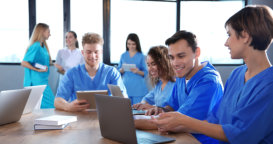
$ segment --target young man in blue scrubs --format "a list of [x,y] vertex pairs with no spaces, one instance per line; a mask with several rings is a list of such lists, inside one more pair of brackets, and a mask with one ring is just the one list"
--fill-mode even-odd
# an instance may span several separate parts
[[160,114],[158,119],[154,119],[153,122],[158,126],[160,131],[164,132],[173,131],[189,132],[200,133],[220,140],[220,143],[245,144],[273,144],[273,118],[272,114],[273,108],[273,68],[268,59],[266,51],[273,39],[273,16],[272,9],[266,6],[247,6],[228,19],[225,25],[229,37],[228,38],[225,44],[230,51],[231,57],[233,59],[243,59],[245,64],[235,69],[231,74],[226,83],[223,98],[218,109],[213,111],[206,121],[201,121],[177,112],[164,113]]
[[[181,113],[201,120],[205,120],[212,109],[220,100],[223,94],[223,87],[220,75],[215,69],[209,62],[200,62],[199,59],[200,53],[200,49],[197,45],[196,37],[193,33],[185,31],[179,31],[173,35],[173,36],[166,40],[166,44],[169,48],[169,57],[177,78],[171,95],[168,100],[167,105],[163,108],[158,107],[148,110],[147,115],[151,115],[152,114],[156,115],[164,111],[166,112],[171,111],[177,111]],[[212,143],[213,139],[210,138],[203,135],[194,135],[197,139],[203,143]]]
[[85,64],[76,66],[77,67],[72,68],[66,72],[63,78],[58,87],[56,96],[54,104],[57,109],[68,111],[84,111],[90,105],[82,104],[87,102],[84,100],[77,100],[76,95],[76,91],[93,90],[108,90],[107,84],[112,84],[120,86],[121,90],[122,90],[124,95],[127,95],[125,87],[121,78],[121,76],[117,69],[111,66],[106,65],[101,62],[102,56],[102,52],[103,40],[101,36],[95,33],[86,33],[82,39],[82,44],[83,48],[82,53],[85,60]]

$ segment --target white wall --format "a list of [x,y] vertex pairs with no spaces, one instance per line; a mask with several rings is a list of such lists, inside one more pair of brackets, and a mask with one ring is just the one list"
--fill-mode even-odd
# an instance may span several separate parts
[[[0,78],[0,91],[5,90],[16,89],[23,88],[24,73],[24,69],[22,66],[18,65],[0,65],[0,73],[1,71]],[[56,88],[57,90],[59,76],[55,67],[51,66],[50,69],[49,84],[54,94],[56,93]]]

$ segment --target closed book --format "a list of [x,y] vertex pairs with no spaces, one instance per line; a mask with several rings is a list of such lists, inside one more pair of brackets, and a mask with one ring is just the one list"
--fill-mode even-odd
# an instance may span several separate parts
[[52,115],[50,116],[39,118],[34,120],[34,126],[35,124],[46,125],[61,125],[66,124],[68,123],[77,121],[77,116],[72,116],[56,115]]
[[64,129],[69,123],[65,124],[59,125],[45,125],[35,124],[34,126],[34,130],[49,130],[60,129]]

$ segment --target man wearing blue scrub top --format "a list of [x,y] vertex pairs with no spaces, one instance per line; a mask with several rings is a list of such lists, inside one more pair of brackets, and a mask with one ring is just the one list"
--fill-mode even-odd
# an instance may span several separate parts
[[[156,115],[164,111],[166,112],[171,111],[177,111],[183,114],[196,118],[200,120],[205,120],[215,105],[221,100],[223,93],[223,87],[220,75],[215,69],[209,62],[200,62],[198,58],[199,58],[200,54],[200,49],[197,45],[196,36],[190,32],[184,31],[180,31],[176,33],[165,42],[169,47],[169,57],[173,68],[177,76],[175,84],[171,95],[168,100],[167,105],[163,108],[158,108],[158,107],[148,110],[147,115],[155,114]],[[213,143],[214,139],[201,135],[196,134],[195,136],[200,142],[205,143]]]
[[85,64],[77,66],[67,71],[64,76],[57,90],[55,101],[55,107],[62,110],[69,111],[83,111],[89,107],[85,100],[76,100],[76,91],[93,90],[108,90],[107,84],[112,84],[120,86],[121,89],[124,95],[127,95],[125,87],[121,78],[121,76],[117,69],[111,66],[101,63],[102,53],[103,40],[101,36],[95,33],[86,33],[83,37],[82,42],[83,48],[82,53],[85,60]]

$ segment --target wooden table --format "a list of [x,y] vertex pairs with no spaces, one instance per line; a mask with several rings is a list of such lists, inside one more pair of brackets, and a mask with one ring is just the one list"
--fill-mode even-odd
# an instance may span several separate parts
[[[97,144],[114,144],[119,143],[102,137],[100,133],[99,123],[97,117],[96,111],[90,112],[85,112],[75,113],[60,111],[53,109],[44,109],[42,110],[38,110],[32,113],[23,115],[19,122],[9,124],[0,126],[0,143],[3,144],[88,144],[92,143]],[[34,119],[41,117],[52,115],[52,114],[69,115],[77,116],[78,120],[70,124],[65,129],[61,130],[36,130],[36,132],[33,128],[33,123]],[[172,143],[200,144],[192,135],[185,133],[181,133],[179,134],[173,134],[167,135],[171,137],[176,138],[176,141]],[[159,134],[156,130],[153,131],[149,131],[151,132]]]

